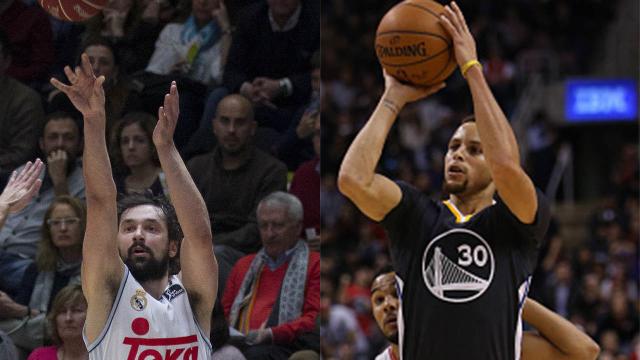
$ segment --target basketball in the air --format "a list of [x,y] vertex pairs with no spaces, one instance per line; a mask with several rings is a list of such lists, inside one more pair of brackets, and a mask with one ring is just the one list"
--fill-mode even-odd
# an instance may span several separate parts
[[396,5],[387,12],[380,22],[376,33],[375,48],[378,59],[385,70],[391,75],[404,82],[424,86],[437,84],[445,80],[457,68],[452,39],[439,20],[440,14],[444,14],[445,10],[443,6],[431,0],[406,0]]
[[75,22],[82,22],[98,14],[105,6],[108,0],[38,0],[38,2],[43,9],[53,16],[61,20]]

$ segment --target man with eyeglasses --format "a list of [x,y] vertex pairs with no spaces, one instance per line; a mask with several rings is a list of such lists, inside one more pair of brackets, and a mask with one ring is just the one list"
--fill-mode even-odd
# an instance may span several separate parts
[[40,231],[46,210],[56,196],[67,195],[84,200],[85,187],[82,172],[82,166],[78,158],[82,150],[82,139],[79,126],[76,121],[69,114],[58,112],[46,116],[42,128],[38,144],[43,155],[46,160],[46,170],[40,172],[42,187],[39,194],[19,212],[10,215],[6,220],[5,226],[0,232],[0,290],[12,295],[16,294],[21,279],[27,266],[34,260],[38,243],[40,239]]

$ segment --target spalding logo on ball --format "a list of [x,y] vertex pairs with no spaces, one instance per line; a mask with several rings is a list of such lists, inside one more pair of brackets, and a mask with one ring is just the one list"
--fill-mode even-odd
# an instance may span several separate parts
[[105,6],[108,0],[38,0],[38,2],[43,9],[53,16],[61,20],[75,22],[79,22],[84,21],[98,14]]
[[450,76],[457,66],[451,37],[440,23],[439,18],[445,11],[443,6],[431,0],[406,0],[396,5],[387,12],[380,22],[376,33],[375,50],[380,63],[389,74],[404,82],[425,86],[438,84]]

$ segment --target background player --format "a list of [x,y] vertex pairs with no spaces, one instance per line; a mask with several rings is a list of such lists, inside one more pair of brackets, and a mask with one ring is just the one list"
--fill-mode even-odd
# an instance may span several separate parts
[[[599,352],[599,346],[585,334],[569,322],[546,308],[534,300],[527,298],[524,304],[523,313],[523,320],[538,329],[539,334],[532,331],[525,332],[523,337],[522,352],[522,360],[535,360],[539,359],[556,360],[592,360],[596,358]],[[371,286],[371,302],[373,314],[378,326],[391,345],[376,357],[376,360],[395,360],[400,359],[398,351],[398,334],[397,323],[398,299],[396,289],[395,273],[389,268],[384,268],[375,276]]]
[[[87,198],[87,227],[83,249],[82,283],[88,303],[85,331],[85,340],[92,359],[134,358],[140,353],[182,355],[208,359],[211,355],[211,346],[208,338],[211,313],[216,297],[217,285],[217,266],[212,247],[212,237],[206,208],[176,149],[172,139],[178,117],[178,92],[174,82],[158,111],[159,120],[153,134],[153,139],[175,208],[175,215],[170,204],[163,200],[128,197],[122,200],[120,212],[116,206],[116,190],[112,176],[105,142],[104,77],[95,77],[87,55],[83,53],[80,66],[73,71],[68,67],[64,68],[71,85],[65,85],[55,79],[50,80],[52,84],[67,95],[77,109],[83,114],[85,139],[88,145],[83,158]],[[185,260],[181,264],[182,272],[177,276],[170,276],[169,262],[179,254]],[[181,240],[180,224],[185,236]]]

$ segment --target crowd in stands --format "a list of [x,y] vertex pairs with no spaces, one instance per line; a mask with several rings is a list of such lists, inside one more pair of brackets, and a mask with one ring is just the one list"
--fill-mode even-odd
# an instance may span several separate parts
[[[321,314],[322,351],[326,359],[372,359],[389,344],[376,325],[371,313],[370,287],[375,273],[391,263],[386,235],[381,226],[369,220],[337,190],[336,177],[343,156],[354,137],[370,116],[384,88],[382,73],[374,52],[375,33],[379,20],[397,1],[382,1],[373,6],[365,2],[330,0],[322,3],[322,22],[323,65],[321,211],[322,215]],[[575,244],[568,244],[558,221],[554,220],[542,249],[530,296],[583,329],[601,346],[601,359],[639,359],[640,355],[638,283],[638,243],[640,219],[638,199],[638,144],[623,145],[609,185],[610,193],[601,194],[602,206],[594,213],[591,221],[581,225],[589,229],[589,235]],[[471,1],[459,2],[475,38],[484,73],[498,101],[508,118],[512,115],[524,84],[533,73],[550,79],[587,74],[593,64],[589,60],[603,38],[607,24],[612,21],[618,2],[561,0],[557,1]],[[447,81],[447,87],[428,99],[404,108],[392,129],[377,170],[390,178],[408,182],[435,198],[440,197],[443,175],[443,160],[449,139],[464,117],[472,111],[471,98],[465,81],[457,71]],[[545,114],[538,113],[526,134],[531,147],[525,165],[536,186],[544,191],[556,158],[558,134]]]
[[[119,198],[135,193],[171,197],[151,138],[159,109],[172,81],[176,81],[180,94],[180,115],[174,141],[208,207],[220,273],[218,301],[212,315],[211,339],[218,359],[261,359],[273,352],[276,359],[313,359],[319,356],[320,221],[319,208],[320,175],[319,160],[320,127],[319,112],[320,85],[320,2],[305,0],[249,0],[224,2],[220,0],[109,0],[100,15],[81,23],[62,22],[47,14],[34,0],[10,0],[0,3],[0,187],[6,195],[0,201],[0,358],[33,359],[86,358],[81,332],[87,310],[79,279],[86,216],[82,167],[83,142],[81,116],[65,95],[48,83],[51,76],[66,82],[65,65],[73,71],[83,53],[88,54],[95,76],[105,76],[107,143]],[[40,190],[20,205],[7,200],[13,193],[10,177],[38,167]],[[243,300],[259,298],[256,305]]]

